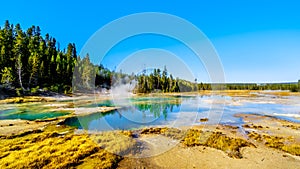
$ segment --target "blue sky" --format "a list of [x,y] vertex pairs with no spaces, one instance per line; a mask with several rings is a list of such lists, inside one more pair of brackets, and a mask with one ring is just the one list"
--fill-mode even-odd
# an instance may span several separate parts
[[[187,20],[197,26],[211,41],[219,55],[223,65],[226,79],[227,82],[266,82],[295,81],[300,79],[300,2],[288,0],[282,1],[271,0],[217,1],[201,1],[197,0],[191,1],[187,0],[183,1],[174,0],[170,1],[164,1],[154,0],[150,1],[136,0],[125,1],[121,0],[117,1],[91,1],[87,0],[83,1],[39,1],[35,0],[29,1],[18,1],[7,1],[1,2],[0,19],[1,24],[8,19],[12,24],[19,23],[25,29],[32,25],[39,25],[42,30],[42,34],[48,33],[57,39],[63,48],[69,42],[75,42],[79,52],[87,40],[99,29],[106,24],[120,17],[139,12],[161,12],[175,15]],[[205,75],[199,74],[197,76],[200,81],[209,81]],[[123,53],[122,47],[117,52]],[[176,45],[172,48],[176,51]]]

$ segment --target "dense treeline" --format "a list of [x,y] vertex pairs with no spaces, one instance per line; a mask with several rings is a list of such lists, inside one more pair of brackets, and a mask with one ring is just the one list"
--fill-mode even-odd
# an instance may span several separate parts
[[[110,89],[113,85],[117,85],[117,82],[122,83],[128,83],[128,81],[125,82],[126,77],[128,77],[128,75],[111,71],[107,68],[105,68],[101,63],[99,66],[94,64],[90,61],[89,54],[88,54],[82,59],[78,56],[77,62],[76,62],[73,74],[73,87],[72,85],[74,91],[72,92],[85,92],[92,91],[96,89]],[[123,82],[119,82],[120,78]]]
[[289,90],[293,92],[296,92],[300,90],[300,80],[299,83],[267,83],[263,84],[249,83],[240,83],[230,84],[226,84],[226,89],[231,90]]
[[75,43],[69,43],[66,50],[60,50],[56,41],[56,39],[47,34],[43,37],[39,26],[33,26],[24,31],[21,28],[20,24],[13,25],[6,21],[4,27],[0,31],[0,78],[2,86],[7,87],[16,88],[22,92],[32,92],[32,89],[44,88],[48,88],[55,91],[62,89],[66,90],[66,89],[70,90],[72,83],[72,76],[77,57]]
[[252,83],[229,83],[221,84],[213,83],[215,84],[202,83],[198,84],[198,89],[201,90],[213,90],[211,89],[218,90],[289,90],[293,92],[296,92],[300,90],[300,80],[298,83],[294,82],[288,83],[266,83],[262,84]]
[[41,91],[52,91],[60,93],[68,93],[72,92],[72,82],[76,84],[77,89],[81,87],[85,89],[95,87],[110,89],[113,77],[120,77],[125,75],[111,71],[102,65],[98,66],[91,63],[88,53],[82,60],[77,54],[76,48],[74,43],[69,43],[66,49],[61,50],[58,42],[57,44],[56,39],[47,34],[43,37],[39,26],[32,26],[25,31],[22,30],[20,24],[13,25],[6,21],[3,28],[0,27],[0,93],[3,93],[3,90],[10,90],[9,94],[13,94],[14,92],[18,95],[31,94]]
[[[197,84],[184,80],[177,78],[173,78],[172,74],[167,74],[166,66],[162,72],[159,68],[152,71],[154,72],[149,72],[143,71],[143,73],[139,75],[122,73],[122,71],[119,72],[111,71],[102,65],[98,66],[93,65],[90,61],[88,55],[81,60],[79,56],[74,72],[73,86],[76,92],[87,92],[91,90],[95,87],[98,89],[107,89],[124,87],[125,85],[135,86],[130,89],[129,87],[127,92],[140,93],[155,93],[178,92],[184,92],[197,91]],[[207,86],[206,90],[210,90],[210,85],[203,85]]]
[[137,78],[138,83],[136,87],[136,91],[139,93],[143,93],[158,92],[158,91],[165,92],[179,92],[179,86],[178,79],[174,79],[172,75],[169,75],[168,76],[166,66],[162,72],[160,69],[155,69],[148,75],[146,75],[146,72],[144,72],[140,75]]
[[208,83],[197,83],[197,79],[195,79],[195,82],[192,82],[176,78],[175,80],[171,75],[167,76],[166,67],[162,73],[161,73],[160,69],[154,69],[154,72],[147,75],[144,73],[138,77],[138,84],[135,92],[142,93],[159,92],[187,92],[207,90],[289,90],[293,92],[300,91],[300,79],[297,84],[296,82],[286,83],[266,83],[262,84],[252,83],[219,83],[221,84],[215,83],[212,84]]
[[20,24],[13,25],[6,21],[4,27],[0,29],[0,94],[2,89],[9,89],[14,91],[19,95],[34,93],[38,91],[46,91],[63,92],[67,93],[72,92],[72,89],[93,89],[93,87],[110,89],[112,86],[117,87],[123,84],[132,84],[136,86],[132,89],[134,93],[169,92],[185,92],[217,89],[224,90],[282,90],[299,91],[300,87],[300,83],[252,84],[219,84],[197,83],[197,79],[193,82],[188,81],[173,77],[172,74],[168,74],[166,67],[162,70],[156,69],[149,73],[144,72],[139,75],[130,75],[119,72],[110,71],[102,65],[96,65],[92,64],[88,54],[81,59],[77,54],[76,48],[74,43],[69,43],[66,49],[61,50],[55,38],[47,34],[43,37],[39,26],[32,26],[25,31],[22,30]]
[[137,82],[138,82],[136,87],[135,92],[140,93],[162,92],[184,92],[197,91],[197,87],[196,83],[193,83],[188,81],[173,77],[172,74],[168,74],[167,69],[165,66],[162,72],[159,68],[157,69],[152,70],[154,71],[147,74],[144,71],[141,75],[137,76]]

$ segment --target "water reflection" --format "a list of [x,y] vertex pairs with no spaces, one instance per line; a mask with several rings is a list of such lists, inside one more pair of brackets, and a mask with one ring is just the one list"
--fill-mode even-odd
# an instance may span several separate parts
[[[107,106],[105,107],[117,106],[122,107],[116,111],[112,111],[105,113],[98,113],[77,117],[67,119],[65,124],[77,127],[81,129],[96,130],[134,129],[149,126],[166,126],[170,125],[177,126],[184,126],[202,124],[199,120],[202,118],[209,118],[207,124],[223,123],[224,124],[239,125],[243,124],[243,120],[234,116],[235,114],[240,113],[267,115],[272,116],[291,121],[300,122],[300,97],[277,98],[263,97],[251,97],[247,98],[237,97],[225,97],[226,101],[225,108],[221,101],[224,97],[220,96],[199,96],[177,97],[142,97],[140,96],[121,101],[111,100],[103,100],[93,104],[93,100],[80,100],[75,103],[76,106],[86,108]],[[72,108],[68,109],[68,105],[74,101],[70,100],[68,102],[36,103],[6,104],[0,106],[0,120],[7,119],[20,119],[31,120],[52,118],[65,115],[71,113]],[[118,103],[129,103],[124,105],[118,105]]]
[[[296,122],[300,122],[300,120],[293,117],[299,112],[300,107],[294,104],[286,104],[278,103],[274,100],[267,100],[270,98],[251,98],[243,99],[235,97],[225,97],[226,103],[224,107],[218,100],[223,100],[222,96],[190,96],[186,97],[138,97],[129,99],[131,106],[124,106],[120,109],[116,111],[112,111],[104,114],[100,113],[81,117],[68,124],[90,130],[106,130],[139,128],[147,126],[168,125],[174,124],[175,121],[177,126],[183,126],[199,124],[205,124],[199,121],[202,118],[209,118],[207,124],[214,124],[219,123],[239,126],[244,123],[242,119],[234,116],[235,114],[240,113],[268,115],[274,116],[283,119]],[[105,100],[94,105],[103,106],[114,106],[116,102],[109,100]]]
[[[81,129],[96,130],[102,131],[103,130],[128,129],[139,128],[146,126],[164,125],[174,120],[174,116],[180,111],[181,103],[181,98],[168,98],[148,97],[143,98],[138,98],[130,99],[131,105],[125,106],[117,110],[106,113],[99,113],[68,119],[66,122],[67,125],[75,126]],[[98,105],[103,103],[97,103]]]
[[154,118],[159,118],[161,115],[161,113],[166,121],[168,113],[169,112],[173,112],[173,108],[175,105],[177,109],[178,107],[179,109],[180,105],[179,103],[174,105],[174,104],[167,103],[159,104],[155,103],[157,104],[139,104],[135,105],[135,107],[138,111],[142,112],[143,116],[146,117],[148,113],[153,114]]

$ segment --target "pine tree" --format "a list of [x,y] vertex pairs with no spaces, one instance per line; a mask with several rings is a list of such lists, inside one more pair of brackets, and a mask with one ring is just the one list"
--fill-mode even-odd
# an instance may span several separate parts
[[25,57],[26,51],[25,35],[24,33],[21,29],[20,25],[18,23],[15,28],[16,32],[16,42],[14,48],[14,52],[16,59],[15,64],[18,80],[19,84],[23,91],[25,90],[23,86],[23,61]]

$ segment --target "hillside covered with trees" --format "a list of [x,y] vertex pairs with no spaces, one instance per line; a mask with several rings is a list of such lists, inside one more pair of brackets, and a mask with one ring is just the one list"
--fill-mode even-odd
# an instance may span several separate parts
[[32,26],[25,31],[21,28],[20,24],[13,25],[6,21],[4,27],[0,27],[0,94],[7,93],[18,96],[38,93],[39,91],[46,92],[50,91],[58,93],[72,93],[72,80],[76,79],[76,85],[77,89],[95,86],[97,88],[103,88],[110,89],[113,84],[115,79],[120,79],[122,84],[130,83],[130,81],[136,81],[136,85],[133,92],[138,93],[167,92],[186,92],[202,90],[211,90],[216,88],[222,90],[226,89],[231,90],[284,90],[299,91],[300,87],[300,83],[283,83],[257,84],[253,83],[247,84],[221,84],[197,83],[197,79],[193,82],[176,78],[169,74],[166,67],[161,71],[158,67],[149,73],[143,73],[138,75],[132,74],[130,75],[119,72],[112,71],[102,65],[96,65],[92,64],[88,54],[81,59],[77,54],[75,43],[69,43],[66,48],[61,49],[59,44],[54,37],[52,37],[47,33],[42,37],[40,26]]
[[13,25],[6,21],[3,28],[0,28],[0,80],[1,90],[10,90],[15,91],[17,95],[32,94],[40,91],[51,91],[61,93],[72,93],[72,87],[73,73],[75,78],[77,87],[81,88],[91,87],[91,81],[98,88],[103,88],[110,89],[113,79],[123,79],[122,83],[128,83],[124,79],[135,80],[138,82],[134,92],[145,93],[161,91],[162,92],[173,92],[186,91],[196,90],[196,86],[187,81],[179,79],[175,79],[172,75],[168,76],[166,68],[162,71],[160,69],[156,69],[148,76],[144,74],[140,75],[129,75],[109,70],[102,65],[96,65],[92,64],[88,54],[81,59],[77,54],[75,43],[69,43],[66,49],[61,49],[59,44],[54,37],[52,37],[47,33],[42,37],[40,26],[32,26],[25,31],[22,29],[20,24]]
[[20,92],[29,92],[36,88],[48,88],[58,92],[58,88],[71,88],[73,69],[77,59],[76,48],[74,43],[69,43],[66,50],[61,50],[55,38],[54,38],[47,34],[43,37],[41,34],[41,30],[39,26],[33,26],[24,31],[21,28],[20,24],[13,25],[6,21],[4,27],[0,29],[0,75],[1,85],[8,88],[16,88]]

